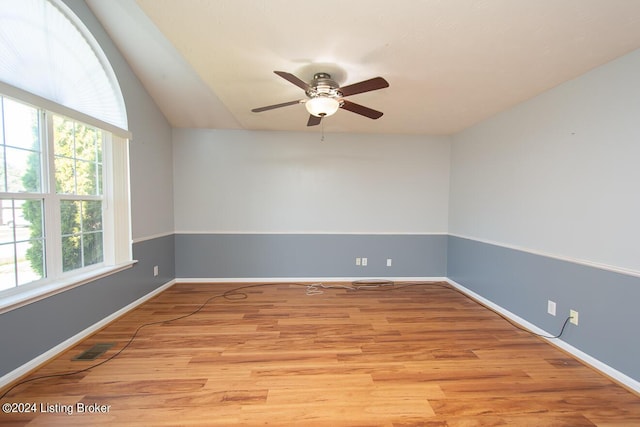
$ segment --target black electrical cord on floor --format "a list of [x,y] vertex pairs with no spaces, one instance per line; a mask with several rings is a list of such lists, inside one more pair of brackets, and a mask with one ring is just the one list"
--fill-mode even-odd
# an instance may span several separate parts
[[557,335],[552,336],[536,333],[514,322],[510,318],[487,306],[478,301],[461,290],[447,283],[437,282],[402,282],[397,285],[394,281],[382,279],[366,279],[353,281],[350,285],[326,285],[318,283],[303,285],[307,287],[307,295],[311,296],[322,294],[324,289],[344,289],[352,291],[365,290],[380,292],[391,291],[413,286],[425,286],[427,285],[455,291],[467,298],[488,309],[518,329],[537,337],[548,339],[555,339],[560,338],[563,334],[567,325],[571,318],[571,315],[565,320],[561,329]]
[[[201,304],[198,308],[191,312],[183,315],[168,319],[145,323],[138,327],[124,346],[114,354],[104,360],[85,368],[69,372],[44,375],[35,377],[21,381],[13,385],[9,388],[0,396],[0,400],[16,388],[27,383],[44,379],[71,376],[86,372],[109,362],[117,357],[132,344],[140,331],[145,328],[150,326],[164,324],[184,319],[193,316],[201,311],[212,301],[219,298],[233,301],[247,299],[248,295],[241,291],[246,289],[264,286],[278,285],[280,283],[261,283],[241,286],[210,297]],[[291,285],[305,286],[301,284],[287,283]]]
[[529,331],[530,333],[539,337],[550,339],[556,339],[561,337],[568,323],[571,319],[572,317],[570,316],[568,317],[567,317],[558,335],[552,336],[548,336],[540,334],[537,334],[533,332]]
[[[307,295],[314,295],[320,292],[314,292],[319,287],[326,289],[345,289],[354,291],[363,290],[390,291],[415,286],[424,286],[428,285],[453,290],[481,305],[483,305],[457,288],[437,282],[405,282],[398,284],[388,280],[375,281],[359,280],[352,282],[352,286],[293,283],[260,283],[240,286],[212,296],[207,299],[197,308],[189,313],[168,319],[145,323],[137,327],[133,334],[122,348],[112,355],[105,359],[88,367],[74,371],[38,376],[18,382],[10,387],[0,396],[0,400],[7,396],[11,391],[20,386],[38,380],[71,376],[86,372],[105,364],[119,356],[123,352],[133,343],[140,331],[146,327],[169,323],[188,318],[200,312],[211,302],[220,298],[230,301],[235,301],[247,299],[249,294],[241,291],[253,288],[280,285],[299,286],[307,288]],[[553,339],[561,337],[571,317],[566,319],[558,335],[550,336],[535,333],[515,323],[500,313],[490,310],[517,328],[538,337]],[[310,294],[309,289],[315,290]]]
[[448,284],[442,284],[437,282],[432,284],[439,287],[453,290],[470,299],[480,305],[488,309],[518,329],[528,333],[534,336],[547,339],[555,339],[560,338],[563,334],[568,323],[572,317],[570,316],[566,318],[560,331],[557,335],[551,336],[537,333],[530,330],[518,324],[505,315],[483,304],[467,294],[461,290],[455,287]]

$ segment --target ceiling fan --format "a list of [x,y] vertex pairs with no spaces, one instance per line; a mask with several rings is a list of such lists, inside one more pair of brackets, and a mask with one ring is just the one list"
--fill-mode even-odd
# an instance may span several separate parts
[[307,98],[253,109],[252,112],[260,112],[292,105],[303,103],[310,115],[306,126],[314,126],[320,124],[322,118],[332,115],[340,108],[353,112],[372,119],[378,119],[384,113],[344,99],[345,97],[357,94],[389,87],[389,83],[383,77],[377,77],[342,87],[335,82],[328,73],[320,72],[314,75],[313,81],[307,83],[290,73],[275,70],[274,73],[304,90]]

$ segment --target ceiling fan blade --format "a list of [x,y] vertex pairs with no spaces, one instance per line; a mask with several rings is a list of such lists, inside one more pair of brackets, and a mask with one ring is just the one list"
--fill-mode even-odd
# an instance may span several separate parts
[[347,110],[364,116],[373,119],[377,119],[381,117],[383,113],[379,111],[345,100],[344,99],[340,108],[346,109]]
[[272,105],[256,108],[255,108],[250,111],[255,112],[260,112],[270,110],[300,103],[301,101],[302,100],[297,100],[295,101],[291,101],[283,103]]
[[307,124],[307,126],[315,126],[321,123],[322,117],[315,116],[310,114]]
[[376,90],[384,88],[389,87],[389,83],[385,79],[381,77],[376,77],[374,78],[342,87],[339,89],[343,96],[349,96],[360,93]]
[[290,73],[282,71],[275,71],[273,72],[288,81],[301,88],[306,91],[310,89],[309,85],[294,75]]

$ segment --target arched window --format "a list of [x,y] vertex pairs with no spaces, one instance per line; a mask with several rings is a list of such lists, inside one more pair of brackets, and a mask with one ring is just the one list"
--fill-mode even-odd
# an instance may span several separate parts
[[106,57],[93,37],[76,16],[59,0],[0,0],[0,81],[123,129],[127,129],[127,120],[124,102],[115,74]]
[[0,0],[0,313],[34,301],[132,265],[129,196],[127,116],[121,91],[112,68],[94,38],[76,16],[60,0]]

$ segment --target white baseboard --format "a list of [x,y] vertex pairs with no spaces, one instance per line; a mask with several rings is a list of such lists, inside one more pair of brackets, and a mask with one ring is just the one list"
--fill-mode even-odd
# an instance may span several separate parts
[[46,362],[62,353],[116,319],[137,307],[148,300],[175,284],[176,280],[171,280],[148,294],[145,295],[80,332],[64,341],[33,359],[1,377],[0,380],[0,389],[28,374]]
[[350,282],[369,279],[374,280],[388,280],[401,282],[424,281],[447,281],[447,277],[371,277],[373,278],[362,277],[274,277],[260,278],[252,277],[246,278],[177,278],[175,283],[298,283],[321,282]]
[[[640,382],[632,378],[589,355],[560,339],[550,339],[541,337],[551,344],[565,351],[584,363],[627,388],[640,395]],[[461,292],[475,300],[486,307],[508,318],[523,327],[537,334],[551,336],[553,335],[487,299],[483,297],[451,279],[447,278],[446,281]]]

